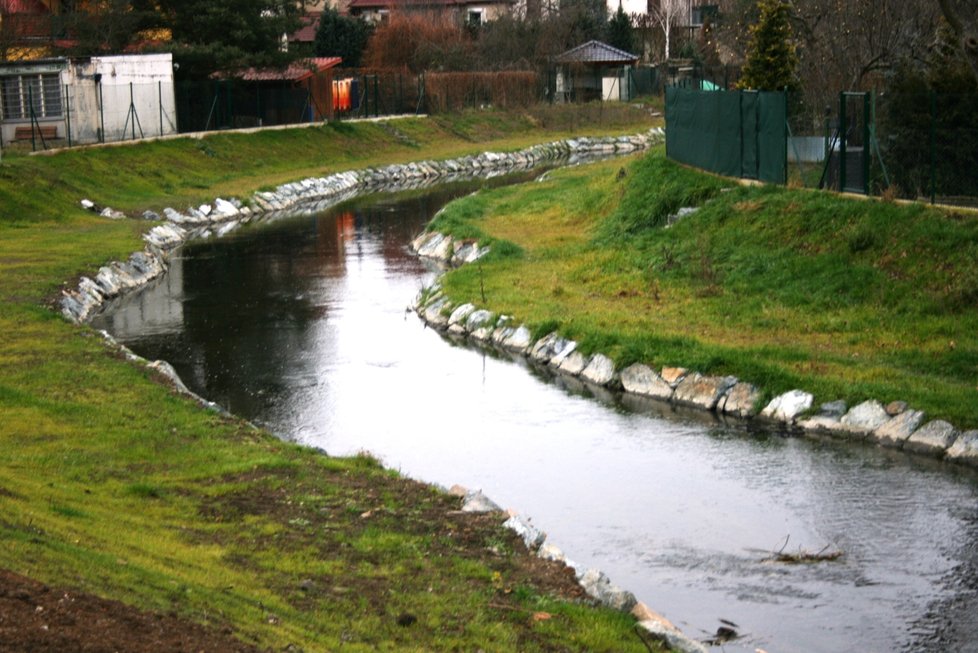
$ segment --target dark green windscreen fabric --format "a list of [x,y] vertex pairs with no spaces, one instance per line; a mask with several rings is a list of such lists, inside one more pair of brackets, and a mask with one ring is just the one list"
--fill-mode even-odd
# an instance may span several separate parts
[[785,93],[780,92],[759,92],[760,124],[757,138],[759,151],[764,153],[759,162],[759,171],[758,178],[764,181],[782,184],[786,183],[787,152],[786,107]]
[[775,183],[785,183],[786,150],[785,105],[784,94],[779,92],[721,91],[704,91],[675,87],[666,87],[666,152],[670,159],[727,176],[753,178]]

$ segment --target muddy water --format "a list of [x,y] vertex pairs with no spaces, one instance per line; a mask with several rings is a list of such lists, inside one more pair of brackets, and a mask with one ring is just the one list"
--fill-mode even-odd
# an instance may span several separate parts
[[[727,619],[744,636],[715,650],[755,652],[920,651],[978,651],[978,480],[974,474],[875,448],[784,437],[723,424],[694,413],[678,413],[665,406],[599,395],[508,359],[453,344],[425,327],[404,308],[433,273],[408,252],[406,244],[442,204],[474,187],[457,185],[403,198],[381,195],[344,205],[317,217],[282,221],[184,247],[167,276],[155,286],[113,307],[97,323],[144,356],[169,360],[192,389],[282,436],[342,455],[367,450],[407,475],[431,482],[481,488],[499,503],[529,515],[577,564],[599,568],[696,637],[708,637]],[[825,546],[845,552],[838,562],[789,566],[769,561],[772,551],[819,551]]]

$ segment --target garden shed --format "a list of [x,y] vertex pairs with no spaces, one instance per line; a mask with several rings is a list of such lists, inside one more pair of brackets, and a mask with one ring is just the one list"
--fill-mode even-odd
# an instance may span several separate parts
[[596,40],[592,40],[567,51],[557,57],[555,61],[557,65],[556,84],[556,100],[585,102],[599,99],[605,101],[626,101],[632,98],[632,88],[630,70],[637,64],[639,57],[633,54]]

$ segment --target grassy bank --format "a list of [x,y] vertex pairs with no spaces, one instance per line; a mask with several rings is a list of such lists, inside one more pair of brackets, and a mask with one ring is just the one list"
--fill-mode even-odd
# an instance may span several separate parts
[[[660,151],[628,163],[610,162],[554,172],[545,183],[495,190],[451,204],[433,228],[498,241],[495,257],[451,273],[444,284],[449,296],[526,320],[539,335],[554,329],[580,342],[582,350],[607,352],[621,367],[640,361],[658,366],[678,365],[713,374],[731,374],[760,386],[769,396],[799,387],[815,393],[817,403],[843,398],[851,404],[867,399],[900,400],[963,428],[978,428],[976,373],[978,369],[978,218],[925,208],[847,198],[828,193],[772,187],[744,187],[670,163]],[[703,208],[667,229],[665,217],[686,205]]]
[[[521,544],[499,526],[499,518],[455,514],[457,501],[380,468],[368,456],[342,460],[322,456],[204,411],[166,388],[144,368],[121,360],[90,329],[71,326],[43,305],[64,282],[141,247],[140,235],[153,224],[138,220],[109,221],[80,210],[81,197],[135,214],[146,208],[180,207],[222,196],[246,196],[259,187],[350,168],[524,146],[565,136],[562,125],[551,130],[540,126],[560,115],[469,114],[452,118],[352,124],[66,152],[50,156],[5,155],[0,167],[0,545],[0,566],[75,591],[86,591],[223,629],[269,650],[399,649],[410,650],[646,650],[632,632],[632,618],[580,605],[567,574],[522,553]],[[577,133],[633,132],[648,127],[647,113],[604,115]]]

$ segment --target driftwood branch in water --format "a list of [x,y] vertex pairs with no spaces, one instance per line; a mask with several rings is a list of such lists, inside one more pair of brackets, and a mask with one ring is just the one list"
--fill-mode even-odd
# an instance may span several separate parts
[[772,555],[763,559],[762,562],[775,562],[789,564],[811,563],[837,560],[843,556],[843,552],[837,549],[829,550],[832,545],[827,545],[817,552],[812,552],[799,549],[797,553],[785,553],[785,549],[787,545],[790,535],[786,537],[780,549],[772,553]]

